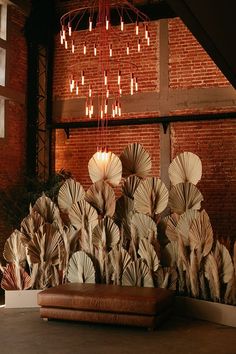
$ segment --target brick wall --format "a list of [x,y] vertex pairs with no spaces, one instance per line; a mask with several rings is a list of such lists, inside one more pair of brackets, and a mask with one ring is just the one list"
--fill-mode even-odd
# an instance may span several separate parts
[[[231,220],[235,220],[235,209],[234,202],[236,195],[235,181],[236,177],[236,166],[234,156],[236,145],[236,128],[234,120],[224,120],[212,122],[191,122],[171,124],[170,134],[171,144],[171,158],[175,157],[181,151],[191,151],[199,155],[203,164],[203,173],[202,180],[198,186],[204,197],[204,205],[210,216],[215,234],[224,238],[236,238],[236,227]],[[169,87],[171,93],[183,89],[201,89],[228,88],[230,84],[205,51],[179,18],[168,20],[169,59],[168,63]],[[55,136],[55,166],[56,170],[63,168],[70,170],[75,177],[87,188],[91,183],[88,175],[87,166],[89,159],[96,150],[96,129],[71,129],[70,138],[66,139],[64,131],[58,129]],[[153,162],[153,174],[159,176],[160,172],[160,126],[151,125],[109,128],[108,143],[111,150],[118,155],[128,143],[139,141],[150,152]],[[160,60],[159,21],[152,23],[151,30],[158,48],[151,47],[150,51],[142,54],[139,64],[142,69],[150,69],[151,74],[144,73],[143,81],[140,85],[140,92],[163,92],[159,78]],[[62,99],[66,100],[72,97],[68,90],[66,71],[71,62],[64,49],[58,43],[56,47],[55,68],[54,93],[56,99]],[[188,115],[201,113],[234,112],[235,108],[231,101],[225,106],[214,108],[214,102],[204,106],[192,107],[186,102],[176,110],[169,109],[169,115]],[[135,113],[135,103],[132,111],[123,117],[143,117],[160,116],[160,111]],[[83,113],[79,113],[72,118],[58,116],[56,121],[77,121],[83,119]],[[168,112],[168,98],[165,107],[165,112]],[[85,92],[81,92],[79,97],[83,97]],[[81,64],[85,60],[82,55]],[[168,150],[164,154],[169,154]]]
[[[17,186],[21,181],[25,166],[26,113],[25,109],[25,105],[16,102],[10,99],[6,101],[5,124],[5,138],[0,138],[0,159],[1,163],[0,176],[0,188],[6,191],[11,188]],[[6,86],[17,92],[24,93],[26,85],[26,44],[22,32],[25,16],[13,6],[8,6],[8,12],[7,67],[7,77]],[[6,224],[6,216],[1,209],[0,212],[0,262],[2,259],[2,252],[5,239],[9,236],[12,229],[10,225]],[[9,209],[13,207],[13,205],[9,205]]]

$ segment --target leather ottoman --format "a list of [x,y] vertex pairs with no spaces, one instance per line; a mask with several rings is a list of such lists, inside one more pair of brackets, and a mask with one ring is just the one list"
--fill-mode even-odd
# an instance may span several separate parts
[[38,293],[38,303],[40,306],[40,317],[47,319],[57,319],[117,324],[139,326],[151,328],[155,328],[161,321],[169,315],[173,307],[174,293],[170,290],[159,288],[152,288],[121,286],[100,284],[68,283],[44,290]]

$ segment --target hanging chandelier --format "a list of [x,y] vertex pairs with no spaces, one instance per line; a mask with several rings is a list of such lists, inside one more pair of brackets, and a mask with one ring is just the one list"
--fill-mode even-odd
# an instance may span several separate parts
[[103,147],[101,153],[106,151],[105,144],[108,119],[122,116],[122,106],[121,101],[122,95],[134,95],[138,90],[138,78],[139,68],[135,61],[140,59],[138,59],[145,47],[150,45],[150,35],[148,27],[149,20],[147,16],[132,5],[129,1],[123,0],[119,1],[105,0],[89,0],[85,6],[79,7],[64,14],[60,20],[61,25],[60,38],[60,42],[70,54],[70,66],[68,66],[68,89],[71,95],[86,97],[85,102],[85,113],[86,117],[92,119],[94,116],[98,121],[98,125],[100,128],[100,143]]

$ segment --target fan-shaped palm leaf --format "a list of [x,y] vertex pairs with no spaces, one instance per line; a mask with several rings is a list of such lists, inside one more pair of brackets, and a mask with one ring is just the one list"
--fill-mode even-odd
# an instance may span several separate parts
[[201,202],[203,201],[203,197],[201,193],[196,186],[195,187],[192,183],[186,182],[184,183],[180,183],[171,188],[171,190],[169,196],[169,206],[172,211],[176,213],[181,214],[185,212],[186,210],[191,209],[197,210],[201,208]]
[[199,269],[197,257],[194,250],[190,253],[190,259],[189,274],[190,278],[191,292],[193,297],[198,297],[199,295],[199,281],[198,277]]
[[58,203],[59,207],[62,212],[68,212],[73,204],[83,199],[85,195],[85,192],[81,184],[73,179],[69,177],[64,183],[61,187],[58,194]]
[[184,152],[175,157],[175,158],[171,163],[168,171],[170,180],[173,185],[180,184],[178,183],[190,182],[195,185],[201,179],[202,173],[202,166],[200,158],[196,155],[190,152]]
[[95,283],[95,271],[92,260],[90,258],[86,253],[82,251],[77,251],[79,252],[74,253],[70,259],[69,263],[68,270],[67,278],[69,282],[74,283]]
[[211,251],[213,243],[213,232],[210,221],[209,217],[206,212],[205,210],[202,210],[197,217],[192,222],[189,232],[189,236],[190,246],[191,250],[196,250],[200,262],[201,258],[204,257]]
[[32,240],[27,244],[27,250],[31,263],[38,263],[49,262],[55,265],[58,263],[59,253],[59,249],[62,245],[62,239],[61,234],[56,227],[52,224],[46,224],[42,225],[34,235]]
[[122,247],[118,246],[116,246],[108,253],[108,258],[113,268],[113,274],[112,279],[114,284],[117,285],[121,285],[121,281],[122,275],[129,264],[131,262],[131,258],[127,251]]
[[192,222],[196,219],[199,214],[199,213],[197,210],[189,209],[181,215],[179,219],[176,227],[176,231],[179,236],[180,237],[181,237],[183,241],[185,246],[189,246],[189,232]]
[[169,267],[173,267],[177,265],[178,263],[178,242],[176,241],[170,241],[165,247],[162,252],[162,261],[164,264],[165,265]]
[[62,224],[62,223],[59,210],[55,203],[53,203],[53,202],[50,198],[43,194],[40,198],[38,198],[34,205],[32,209],[32,211],[36,211],[38,213],[44,218],[45,222],[50,223],[56,222],[58,224]]
[[176,290],[176,286],[178,277],[175,268],[171,267],[159,267],[155,275],[156,277],[157,282],[157,286],[161,288],[167,288],[172,290]]
[[156,214],[160,214],[166,207],[168,202],[168,191],[166,187],[163,182],[159,179],[155,177],[151,177],[140,182],[134,194],[134,206],[135,210],[141,213],[146,214],[152,217]]
[[7,265],[4,269],[3,277],[1,283],[1,288],[5,290],[25,290],[30,288],[31,286],[31,279],[27,272],[21,267],[19,267],[15,264],[11,263],[13,264],[7,264]]
[[81,201],[74,203],[68,213],[71,224],[78,230],[80,230],[83,226],[87,231],[92,230],[97,225],[98,221],[98,215],[96,210],[94,207],[84,200],[81,200]]
[[88,189],[86,193],[85,200],[89,203],[97,210],[98,214],[104,217],[104,216],[108,216],[112,217],[115,211],[115,195],[113,190],[107,183],[103,181],[100,181],[95,183]]
[[113,153],[110,152],[106,153],[106,157],[105,159],[101,159],[99,152],[98,152],[93,155],[88,164],[88,169],[90,177],[93,183],[103,180],[109,183],[113,186],[118,186],[121,180],[122,174],[122,165],[120,160],[118,156],[117,156]]
[[107,217],[102,220],[100,220],[98,225],[94,228],[92,235],[93,243],[95,247],[99,249],[100,248],[105,250],[109,250],[118,244],[118,243],[120,239],[120,232],[118,227],[111,218]]
[[135,213],[132,218],[132,224],[135,230],[135,233],[138,238],[148,238],[150,234],[154,234],[156,238],[157,234],[157,228],[155,223],[149,216],[139,213]]
[[123,274],[122,279],[122,285],[125,286],[135,286],[152,287],[154,286],[152,276],[148,267],[144,262],[142,259],[137,259],[136,261],[130,262]]
[[216,260],[212,252],[211,252],[207,255],[205,265],[205,275],[209,282],[209,286],[212,299],[215,301],[219,301],[220,299],[220,284],[219,279],[218,268]]
[[135,175],[141,178],[144,178],[148,176],[151,170],[151,158],[147,151],[143,148],[143,146],[137,143],[134,143],[127,146],[120,156],[120,159],[122,163],[124,176],[133,175]]
[[125,195],[130,198],[133,199],[134,194],[140,182],[140,178],[134,175],[130,176],[125,180],[125,181],[122,187],[122,190]]
[[166,235],[170,241],[177,241],[178,239],[178,233],[176,229],[177,224],[180,216],[178,214],[174,213],[170,215],[165,217],[164,220],[165,224],[166,222],[165,233]]
[[45,221],[44,219],[38,212],[34,211],[33,212],[23,219],[21,223],[21,227],[20,231],[25,235],[26,239],[27,242],[27,240],[29,241],[32,239],[33,235],[38,229],[39,227],[45,223]]
[[231,280],[233,275],[234,269],[233,263],[229,252],[225,246],[217,241],[216,244],[214,252],[214,256],[216,260],[217,265],[220,279],[225,283],[227,283]]
[[19,266],[21,264],[26,260],[26,253],[25,248],[22,242],[21,237],[22,235],[20,231],[16,230],[15,230],[6,241],[4,246],[4,250],[3,255],[6,261],[12,263],[14,263]]
[[138,253],[142,259],[144,259],[150,270],[154,272],[157,271],[157,270],[159,266],[159,260],[157,255],[153,246],[148,239],[145,238],[141,238],[139,242],[139,248]]

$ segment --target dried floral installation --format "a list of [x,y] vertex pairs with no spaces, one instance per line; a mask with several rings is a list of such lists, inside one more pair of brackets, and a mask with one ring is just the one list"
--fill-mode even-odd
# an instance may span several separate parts
[[[109,153],[108,159],[101,161],[94,155],[88,165],[90,177],[93,183],[86,192],[79,182],[71,178],[67,179],[60,189],[56,204],[43,194],[29,210],[29,215],[22,220],[20,230],[15,230],[6,241],[4,249],[4,257],[7,262],[7,267],[0,266],[3,276],[1,284],[3,289],[42,289],[67,282],[103,283],[130,286],[161,287],[171,289],[182,295],[236,305],[236,242],[231,255],[229,250],[214,237],[208,213],[200,207],[204,197],[196,186],[202,175],[202,165],[199,157],[190,152],[181,153],[169,165],[169,176],[172,186],[170,192],[159,178],[150,176],[151,166],[151,159],[147,151],[138,142],[130,145],[119,156]],[[116,200],[113,188],[119,185],[123,194]],[[166,217],[167,206],[170,213]]]

